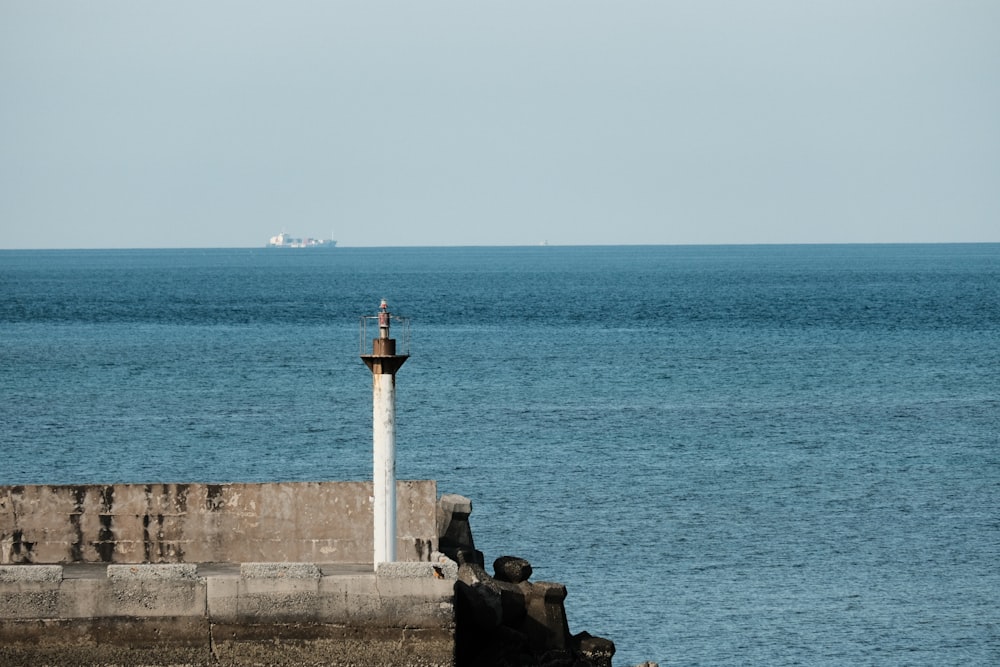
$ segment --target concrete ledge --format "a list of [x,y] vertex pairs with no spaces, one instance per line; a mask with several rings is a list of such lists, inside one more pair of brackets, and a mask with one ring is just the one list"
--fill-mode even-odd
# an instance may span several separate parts
[[63,578],[63,567],[59,565],[0,565],[0,583],[45,582],[60,582]]
[[166,580],[176,580],[193,581],[198,579],[196,564],[140,564],[122,565],[108,565],[107,570],[107,579],[114,581],[151,580],[155,581]]
[[[58,565],[15,565],[13,566],[0,566],[0,620],[10,618],[40,618],[53,617],[59,615],[60,591],[63,584],[63,567]],[[1,659],[0,664],[5,664]]]
[[238,615],[238,606],[239,576],[211,576],[206,579],[206,596],[207,614],[210,619],[231,620],[236,619]]
[[453,561],[446,559],[437,563],[427,562],[404,562],[378,563],[376,570],[376,577],[381,579],[402,578],[423,578],[457,580],[458,572],[458,565]]
[[322,576],[319,567],[314,563],[293,563],[284,562],[280,563],[242,563],[240,567],[240,577],[244,579],[318,579]]
[[282,623],[313,622],[322,620],[322,609],[320,603],[319,586],[321,572],[315,563],[242,563],[240,569],[240,576],[237,587],[236,610],[238,618],[255,622]]
[[172,579],[139,578],[110,580],[97,592],[96,605],[91,615],[95,617],[148,617],[152,619],[163,616],[199,618],[204,618],[206,614],[207,602],[206,584],[204,580],[192,579]]

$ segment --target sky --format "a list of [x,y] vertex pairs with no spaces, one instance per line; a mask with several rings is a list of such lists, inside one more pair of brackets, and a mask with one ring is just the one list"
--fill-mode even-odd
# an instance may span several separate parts
[[0,0],[0,248],[260,247],[276,233],[337,239],[340,246],[1000,242],[1000,3],[996,0],[621,0],[287,1]]

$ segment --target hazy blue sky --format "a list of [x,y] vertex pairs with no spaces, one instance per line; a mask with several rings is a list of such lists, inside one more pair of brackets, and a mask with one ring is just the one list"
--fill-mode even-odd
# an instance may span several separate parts
[[342,245],[625,244],[1000,241],[1000,1],[996,0],[654,0],[338,2],[0,0],[0,248],[258,246],[283,229],[300,236],[336,237]]

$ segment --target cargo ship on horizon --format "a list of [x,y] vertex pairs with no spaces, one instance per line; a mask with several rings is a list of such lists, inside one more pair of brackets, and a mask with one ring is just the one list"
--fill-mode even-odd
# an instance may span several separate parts
[[324,240],[312,238],[295,238],[283,231],[279,234],[270,238],[265,247],[270,248],[326,248],[328,249],[336,247],[336,239]]

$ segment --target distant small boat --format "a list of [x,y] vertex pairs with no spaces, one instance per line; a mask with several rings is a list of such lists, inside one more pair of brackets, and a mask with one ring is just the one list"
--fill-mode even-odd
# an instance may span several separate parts
[[284,232],[272,237],[271,237],[266,245],[267,248],[332,248],[336,247],[336,241],[332,239],[328,240],[323,240],[312,238],[295,238]]

